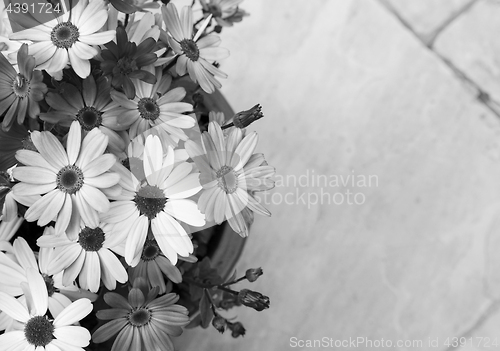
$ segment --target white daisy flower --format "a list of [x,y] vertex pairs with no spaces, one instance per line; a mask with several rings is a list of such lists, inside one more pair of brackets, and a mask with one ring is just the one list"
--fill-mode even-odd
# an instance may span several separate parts
[[116,161],[116,157],[111,154],[104,154],[109,138],[96,128],[92,129],[82,140],[82,131],[79,123],[74,120],[68,134],[66,150],[52,133],[34,131],[31,136],[33,142],[39,152],[20,150],[15,154],[18,161],[26,166],[16,167],[13,172],[13,176],[21,182],[12,187],[15,195],[44,195],[25,212],[25,219],[30,222],[38,220],[37,225],[44,226],[55,219],[55,231],[57,235],[61,234],[66,231],[70,239],[75,239],[80,228],[80,218],[84,221],[85,225],[95,229],[99,224],[98,212],[103,213],[109,211],[109,201],[103,191],[115,186],[119,180],[119,175],[108,171]]
[[228,57],[230,52],[226,49],[218,47],[221,41],[217,35],[210,34],[200,38],[210,19],[209,17],[194,36],[193,30],[193,16],[191,8],[188,6],[183,7],[180,17],[174,4],[170,3],[162,8],[162,13],[169,35],[167,38],[168,44],[179,57],[176,63],[176,72],[181,76],[189,73],[191,80],[198,83],[205,92],[212,93],[218,88],[222,86],[214,77],[227,78],[227,75],[214,66],[212,63]]
[[98,227],[94,228],[84,227],[81,230],[76,241],[69,241],[65,235],[58,236],[52,235],[43,235],[37,241],[37,246],[49,248],[54,247],[56,252],[48,267],[49,274],[54,274],[63,271],[63,284],[71,284],[79,275],[79,283],[81,288],[96,292],[99,290],[101,278],[107,289],[112,290],[116,289],[116,281],[123,283],[127,282],[128,277],[125,269],[118,259],[111,251],[115,245],[120,244],[121,237],[111,234],[112,225],[101,223]]
[[120,172],[121,178],[120,184],[123,189],[118,201],[112,203],[109,212],[102,216],[102,220],[109,223],[120,223],[115,226],[115,231],[121,232],[126,236],[125,255],[126,262],[133,267],[139,262],[145,241],[150,227],[152,233],[164,255],[174,264],[177,262],[177,254],[184,257],[193,252],[193,245],[186,231],[178,221],[201,228],[205,223],[204,217],[199,211],[196,202],[187,199],[201,190],[199,182],[199,173],[193,172],[193,165],[184,161],[175,165],[175,153],[170,145],[165,156],[158,136],[151,135],[146,138],[143,165],[145,179],[140,179],[121,165],[117,164],[114,169]]
[[35,269],[29,269],[27,273],[27,282],[22,283],[23,289],[27,298],[27,307],[11,296],[0,291],[0,309],[20,324],[19,329],[6,332],[0,336],[0,350],[21,350],[36,351],[73,350],[83,351],[83,347],[89,345],[90,333],[86,328],[72,325],[80,321],[92,311],[92,305],[90,300],[84,298],[76,301],[67,307],[52,321],[46,314],[48,305],[47,290],[44,280]]
[[[90,65],[89,60],[98,54],[98,50],[93,46],[104,44],[112,40],[115,36],[115,30],[99,32],[106,22],[108,18],[107,3],[102,0],[79,0],[73,8],[52,20],[10,35],[10,39],[34,41],[29,47],[29,53],[35,57],[39,70],[46,70],[51,76],[62,70],[69,63],[80,78],[86,78],[90,73]],[[63,0],[60,6],[64,6]]]
[[112,123],[118,120],[125,125],[130,126],[129,133],[130,141],[153,127],[158,131],[163,144],[167,143],[175,147],[180,140],[187,140],[188,138],[183,129],[188,129],[192,128],[196,125],[196,121],[194,117],[183,114],[193,110],[193,106],[188,103],[182,102],[186,94],[186,90],[182,87],[177,87],[169,90],[172,82],[172,77],[167,74],[163,75],[160,69],[156,69],[152,66],[143,68],[151,73],[156,75],[157,81],[155,85],[135,79],[132,80],[135,87],[136,96],[132,99],[128,99],[125,94],[115,91],[111,92],[111,97],[118,106],[111,109],[103,116],[104,123]]
[[[12,255],[9,256],[0,252],[0,264],[3,268],[0,272],[0,281],[4,282],[0,290],[14,297],[23,296],[22,282],[27,280],[27,271],[31,268],[37,270],[45,282],[48,293],[48,307],[51,315],[55,317],[74,300],[84,297],[88,298],[92,301],[98,297],[94,294],[80,290],[74,284],[74,279],[62,285],[62,275],[53,275],[49,273],[47,267],[53,260],[54,256],[52,248],[41,248],[38,254],[38,260],[33,252],[24,238],[18,237],[14,242],[12,249]],[[49,227],[44,231],[44,236],[50,236],[47,232],[53,231],[53,228]]]
[[234,231],[244,237],[248,235],[248,219],[252,216],[251,211],[256,212],[262,215],[271,216],[270,212],[259,203],[252,194],[256,191],[264,191],[274,188],[272,177],[276,170],[267,164],[262,154],[254,154],[258,139],[257,134],[253,132],[244,137],[241,129],[233,127],[225,139],[219,123],[209,122],[209,131],[202,134],[202,147],[190,139],[186,144],[186,150],[200,170],[200,178],[203,189],[198,202],[201,212],[205,214],[207,221],[215,221],[218,225],[226,219]]

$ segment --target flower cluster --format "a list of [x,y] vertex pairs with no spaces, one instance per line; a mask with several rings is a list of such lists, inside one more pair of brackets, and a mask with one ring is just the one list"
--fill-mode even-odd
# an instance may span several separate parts
[[247,237],[254,213],[270,216],[270,212],[259,203],[255,193],[272,189],[274,170],[256,150],[258,134],[244,130],[249,124],[263,117],[261,105],[238,113],[212,109],[221,84],[218,79],[228,77],[219,67],[221,61],[229,56],[228,50],[219,47],[221,27],[232,26],[247,14],[238,7],[242,0],[201,0],[181,9],[167,0],[162,6],[151,0],[81,0],[74,2],[62,0],[51,3],[51,12],[41,16],[35,6],[23,12],[14,12],[8,7],[1,13],[10,19],[13,31],[7,34],[13,45],[1,46],[0,68],[0,350],[80,350],[87,349],[174,350],[172,338],[180,335],[186,325],[212,325],[220,332],[230,328],[234,337],[243,336],[246,330],[241,323],[228,321],[219,312],[233,306],[243,305],[260,311],[269,307],[269,297],[247,289],[234,291],[229,286],[243,280],[254,282],[262,273],[262,269],[249,269],[241,279],[230,277],[233,267],[212,266],[213,246],[221,234]]

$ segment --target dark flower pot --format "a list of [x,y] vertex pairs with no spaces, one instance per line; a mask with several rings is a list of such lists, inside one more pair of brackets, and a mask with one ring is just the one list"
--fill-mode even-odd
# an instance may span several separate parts
[[[234,268],[242,253],[247,238],[243,238],[231,228],[227,222],[223,222],[222,224],[202,231],[203,233],[194,234],[194,239],[199,238],[198,234],[204,237],[199,240],[205,244],[206,248],[198,251],[198,255],[205,250],[204,254],[198,256],[199,262],[205,256],[209,257],[211,263],[211,267],[216,269],[221,277],[225,280],[229,279],[234,272]],[[212,111],[224,113],[226,120],[228,120],[234,116],[234,111],[220,91],[218,90],[211,94],[200,91],[199,94],[203,97],[201,106],[196,107],[203,112],[197,115],[199,120],[200,128],[205,129],[208,124],[208,112]],[[189,308],[191,321],[187,327],[192,328],[200,325],[200,315],[198,306],[193,306]],[[180,81],[179,85],[184,86],[188,93],[187,98],[192,100],[193,92],[192,88],[193,83],[189,81]]]

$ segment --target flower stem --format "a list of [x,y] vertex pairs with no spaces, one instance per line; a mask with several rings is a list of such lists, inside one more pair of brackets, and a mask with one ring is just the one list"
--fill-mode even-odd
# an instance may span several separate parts
[[[241,277],[236,280],[219,285],[221,286],[225,286],[223,287],[231,285],[246,279],[246,276],[242,276],[244,277]],[[224,129],[224,128],[225,127],[221,128]],[[230,126],[229,124],[228,126]]]
[[239,293],[238,292],[231,289],[229,289],[221,285],[219,285],[216,287],[220,290],[222,290],[232,294],[236,296],[238,296]]

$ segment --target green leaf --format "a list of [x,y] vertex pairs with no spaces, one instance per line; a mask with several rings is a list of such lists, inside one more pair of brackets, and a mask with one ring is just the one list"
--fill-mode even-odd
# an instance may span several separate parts
[[201,324],[202,328],[207,328],[210,324],[214,316],[213,310],[212,310],[211,306],[211,302],[208,296],[208,292],[205,290],[203,295],[200,301],[199,310],[200,308]]
[[9,180],[8,175],[3,172],[1,173],[0,174],[0,216],[2,215],[3,207],[4,207],[5,199],[6,195],[11,191],[12,185]]

